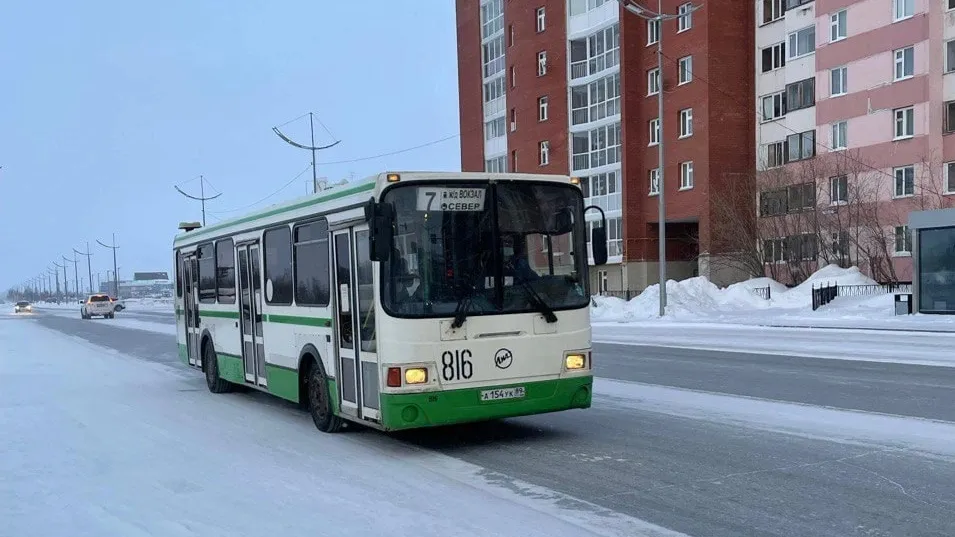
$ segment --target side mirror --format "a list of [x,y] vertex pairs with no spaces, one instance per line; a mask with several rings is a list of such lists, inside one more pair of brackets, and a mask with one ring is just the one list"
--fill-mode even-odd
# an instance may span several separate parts
[[600,227],[593,227],[591,239],[592,254],[595,265],[602,265],[606,263],[608,258],[608,248],[606,228],[602,226]]
[[371,198],[365,206],[365,215],[369,225],[369,256],[372,261],[386,261],[390,258],[394,237],[394,210],[392,205],[388,204],[375,203]]

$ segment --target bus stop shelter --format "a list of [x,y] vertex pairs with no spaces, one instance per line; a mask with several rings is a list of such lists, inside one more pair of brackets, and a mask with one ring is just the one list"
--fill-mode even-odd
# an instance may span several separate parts
[[911,212],[909,216],[908,227],[913,236],[913,282],[912,311],[916,313],[929,314],[955,314],[955,208],[947,209]]

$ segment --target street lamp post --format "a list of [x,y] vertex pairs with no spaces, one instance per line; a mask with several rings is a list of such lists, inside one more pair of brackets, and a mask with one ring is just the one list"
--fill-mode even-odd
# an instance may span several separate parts
[[664,86],[663,51],[662,45],[663,29],[663,22],[689,16],[703,5],[692,5],[685,13],[671,14],[663,13],[663,0],[658,0],[658,6],[656,11],[637,5],[633,0],[618,0],[622,7],[627,11],[648,21],[655,21],[657,30],[657,59],[659,80],[657,96],[658,112],[658,242],[659,315],[664,317],[667,299],[666,290],[667,273],[666,268],[666,235],[665,224],[666,220],[664,174],[665,169],[664,150],[664,127],[665,123],[663,101]]

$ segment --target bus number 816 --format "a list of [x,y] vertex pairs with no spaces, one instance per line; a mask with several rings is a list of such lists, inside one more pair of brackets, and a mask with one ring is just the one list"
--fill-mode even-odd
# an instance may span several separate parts
[[473,365],[470,359],[472,356],[471,350],[463,349],[464,350],[446,351],[442,354],[442,376],[445,381],[460,380],[466,380],[471,378],[473,374]]

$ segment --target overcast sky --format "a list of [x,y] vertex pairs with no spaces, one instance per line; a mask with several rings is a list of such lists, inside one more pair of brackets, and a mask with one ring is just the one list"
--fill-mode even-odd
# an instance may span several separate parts
[[[458,134],[454,2],[444,0],[284,1],[171,0],[156,2],[54,0],[47,2],[3,2],[0,15],[0,206],[5,225],[0,238],[0,286],[6,289],[45,271],[55,261],[92,245],[94,272],[113,268],[110,251],[95,244],[97,238],[107,243],[116,232],[121,279],[135,271],[172,270],[171,244],[179,221],[200,219],[199,203],[184,199],[173,186],[198,195],[200,173],[207,179],[207,195],[221,191],[223,196],[207,204],[208,223],[305,194],[311,154],[283,143],[270,128],[313,110],[332,135],[317,126],[320,144],[342,139],[341,144],[319,156],[318,175],[336,179],[365,176],[387,169],[460,170],[458,138],[392,156],[333,165],[324,162],[357,160]],[[281,127],[290,137],[307,142],[308,118]],[[303,172],[301,176],[277,194],[249,208]]]

